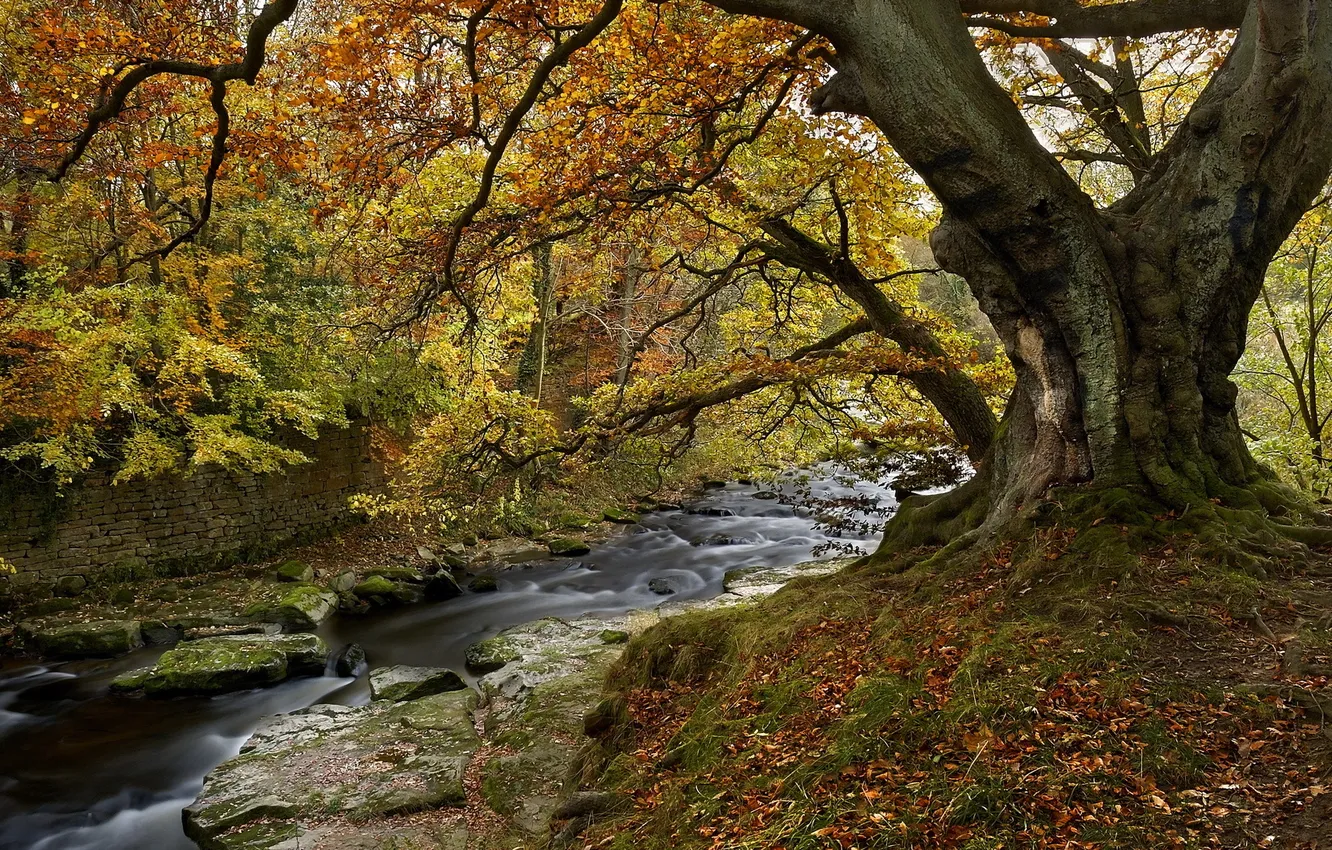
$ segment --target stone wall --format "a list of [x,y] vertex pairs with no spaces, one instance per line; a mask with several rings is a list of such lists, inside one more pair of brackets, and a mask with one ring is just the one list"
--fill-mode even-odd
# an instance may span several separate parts
[[380,491],[385,481],[384,467],[371,456],[370,429],[361,422],[346,430],[328,431],[317,442],[296,436],[287,442],[313,460],[277,474],[257,475],[207,467],[188,476],[111,484],[112,471],[98,471],[59,495],[39,487],[6,486],[0,496],[0,555],[17,569],[17,574],[1,581],[15,590],[42,584],[63,575],[105,573],[110,578],[222,565],[276,549],[281,544],[332,528],[349,518],[348,498],[356,493]]

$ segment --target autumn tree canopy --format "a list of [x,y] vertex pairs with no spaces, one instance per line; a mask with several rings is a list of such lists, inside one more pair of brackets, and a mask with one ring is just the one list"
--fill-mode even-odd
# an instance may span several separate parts
[[[298,208],[345,281],[324,338],[375,355],[342,379],[384,399],[383,359],[442,339],[485,360],[521,331],[531,372],[566,328],[601,323],[597,401],[560,426],[526,420],[508,402],[472,410],[488,423],[468,448],[513,467],[660,427],[692,431],[713,406],[749,398],[786,417],[800,411],[852,429],[891,418],[859,415],[889,380],[898,431],[938,422],[979,467],[970,485],[903,512],[895,542],[990,538],[1064,486],[1145,500],[1143,509],[1285,513],[1296,509],[1251,457],[1236,417],[1235,370],[1269,263],[1328,181],[1332,150],[1325,114],[1332,88],[1332,10],[1324,0],[1145,0],[1089,4],[1075,0],[623,2],[274,2],[12,3],[3,92],[8,291],[11,301],[39,284],[56,256],[74,289],[152,281],[177,298],[188,280],[187,325],[209,317],[216,357],[176,369],[196,376],[179,413],[239,440],[245,419],[318,421],[336,404],[316,397],[329,380],[295,376],[283,387],[249,379],[244,405],[210,390],[241,317],[217,308],[220,265],[274,260],[246,254],[252,220]],[[8,336],[9,392],[31,395],[27,413],[4,424],[33,436],[55,427],[47,409],[74,378],[55,333]],[[923,276],[963,280],[996,333],[1017,380],[1000,421],[991,410],[1007,390],[1004,371],[979,354],[984,342],[939,303],[920,303]],[[78,212],[78,247],[56,231],[57,210]],[[144,406],[161,414],[161,368],[151,366]],[[107,407],[105,393],[63,416],[70,423]],[[928,234],[932,252],[906,247]],[[901,413],[921,401],[938,413]]]

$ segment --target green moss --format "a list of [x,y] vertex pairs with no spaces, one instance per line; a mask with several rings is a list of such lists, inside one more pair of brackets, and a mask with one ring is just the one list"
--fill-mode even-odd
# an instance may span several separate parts
[[308,583],[314,580],[314,572],[310,566],[299,560],[289,560],[279,565],[275,571],[276,577],[281,581]]
[[588,544],[581,540],[574,538],[559,538],[552,541],[547,545],[552,555],[558,557],[573,557],[588,554],[591,550]]
[[370,577],[378,576],[396,582],[421,582],[425,579],[420,572],[413,568],[402,566],[379,566],[367,571]]
[[637,513],[619,508],[608,508],[603,511],[603,519],[609,522],[620,524],[634,524],[640,522],[641,518]]
[[497,670],[508,664],[519,660],[522,656],[515,644],[509,639],[502,636],[498,636],[470,644],[465,651],[465,658],[468,669],[479,674]]

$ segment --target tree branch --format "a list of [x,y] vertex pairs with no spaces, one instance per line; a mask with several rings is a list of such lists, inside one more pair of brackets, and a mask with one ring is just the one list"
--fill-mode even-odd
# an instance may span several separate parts
[[[1195,29],[1219,31],[1236,29],[1243,23],[1248,0],[1141,0],[1096,6],[1082,6],[1072,0],[962,0],[961,6],[970,26],[989,28],[1017,37],[1049,38],[1146,37],[1167,32]],[[1053,19],[1051,23],[1042,25],[1019,24],[994,16],[1027,13]]]
[[165,74],[194,77],[212,81],[215,95],[217,86],[238,79],[253,85],[265,61],[268,38],[275,29],[293,15],[300,0],[271,0],[252,21],[247,34],[245,55],[240,62],[215,65],[168,59],[154,59],[135,66],[108,89],[88,116],[85,128],[75,139],[71,148],[55,168],[46,173],[50,182],[59,182],[82,157],[90,143],[105,124],[117,118],[123,112],[128,96],[141,84],[152,77]]

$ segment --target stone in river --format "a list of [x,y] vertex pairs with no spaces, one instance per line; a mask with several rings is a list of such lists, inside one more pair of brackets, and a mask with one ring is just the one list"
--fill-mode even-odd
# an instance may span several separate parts
[[465,689],[466,685],[458,674],[446,668],[399,666],[372,669],[370,673],[370,689],[373,700],[399,701],[412,700],[441,693]]

